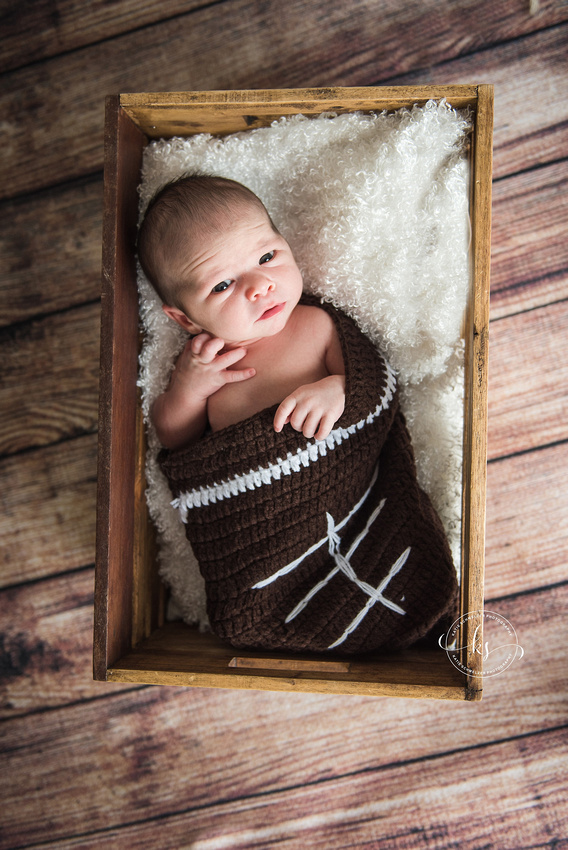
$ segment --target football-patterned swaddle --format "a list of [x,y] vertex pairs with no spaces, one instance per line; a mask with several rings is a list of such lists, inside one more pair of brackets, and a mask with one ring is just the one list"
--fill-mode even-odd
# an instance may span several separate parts
[[321,304],[334,318],[342,348],[346,373],[346,410],[326,440],[308,439],[288,425],[278,434],[273,429],[276,406],[207,436],[187,448],[174,451],[162,450],[159,458],[205,582],[208,618],[214,633],[239,648],[358,653],[384,648],[403,648],[426,634],[455,603],[457,588],[456,574],[444,530],[428,496],[418,486],[411,442],[399,404],[396,375],[372,343],[345,314],[328,304]]

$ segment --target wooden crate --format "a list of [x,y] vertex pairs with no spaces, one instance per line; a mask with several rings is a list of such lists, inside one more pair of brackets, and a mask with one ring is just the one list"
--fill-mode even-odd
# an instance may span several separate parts
[[472,700],[481,698],[481,656],[474,646],[474,618],[463,625],[459,639],[464,649],[461,661],[470,674],[459,672],[439,646],[420,646],[398,653],[378,654],[371,660],[347,660],[311,655],[238,651],[184,624],[164,622],[164,592],[157,574],[155,544],[144,496],[144,431],[136,383],[138,365],[139,323],[134,249],[142,152],[149,139],[202,133],[226,134],[267,125],[285,114],[392,110],[444,97],[455,108],[471,107],[475,116],[471,159],[472,281],[466,319],[466,381],[464,430],[463,505],[461,575],[461,612],[480,611],[483,606],[484,534],[485,528],[487,377],[493,96],[492,86],[459,85],[439,87],[389,87],[134,94],[112,96],[106,99],[100,409],[94,645],[94,679],[120,682]]

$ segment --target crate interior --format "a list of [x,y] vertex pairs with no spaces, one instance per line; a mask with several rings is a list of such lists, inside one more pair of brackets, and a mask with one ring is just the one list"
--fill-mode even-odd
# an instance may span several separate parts
[[[103,309],[101,343],[101,402],[95,615],[95,677],[112,681],[390,695],[460,699],[480,699],[482,679],[456,671],[438,645],[418,645],[401,653],[383,653],[360,659],[238,651],[182,623],[165,621],[166,592],[158,575],[154,529],[146,510],[144,468],[145,435],[136,386],[138,347],[138,308],[134,251],[141,158],[148,139],[207,132],[221,135],[268,124],[283,114],[389,110],[444,97],[456,108],[471,107],[475,115],[471,159],[472,283],[465,324],[466,346],[461,582],[461,612],[482,608],[485,492],[486,377],[488,297],[489,214],[491,175],[491,87],[454,86],[435,90],[431,87],[120,95],[108,99],[105,132],[105,205],[103,251]],[[462,659],[468,668],[478,671],[482,658],[469,648]],[[460,637],[461,645],[471,644],[471,627],[466,622]]]

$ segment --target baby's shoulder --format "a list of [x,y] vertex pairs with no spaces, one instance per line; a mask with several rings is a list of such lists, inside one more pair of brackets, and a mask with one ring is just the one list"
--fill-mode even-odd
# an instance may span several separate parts
[[301,331],[309,331],[310,334],[322,340],[328,340],[336,335],[335,323],[329,312],[317,305],[299,304],[294,311],[297,315],[298,327]]

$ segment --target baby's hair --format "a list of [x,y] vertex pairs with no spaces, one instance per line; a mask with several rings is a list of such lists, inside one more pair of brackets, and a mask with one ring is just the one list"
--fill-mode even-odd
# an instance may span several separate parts
[[[277,231],[263,203],[252,191],[242,184],[227,178],[194,172],[185,174],[162,187],[153,197],[149,203],[139,230],[137,244],[139,261],[145,274],[164,303],[181,308],[180,293],[184,284],[176,274],[175,263],[192,230],[220,231],[230,226],[237,212],[253,206],[264,212],[275,232]],[[174,268],[167,268],[167,258],[173,259]]]

